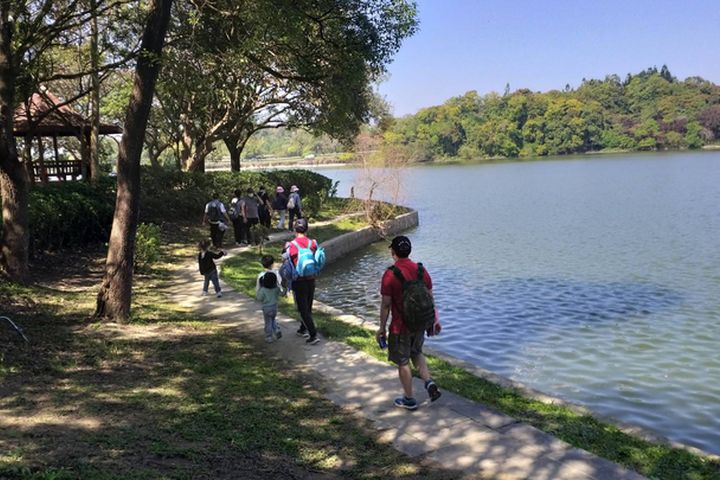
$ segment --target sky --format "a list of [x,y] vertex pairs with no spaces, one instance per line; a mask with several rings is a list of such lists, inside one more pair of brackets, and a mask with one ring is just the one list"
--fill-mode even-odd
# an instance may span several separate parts
[[649,67],[667,65],[673,75],[681,79],[696,75],[720,84],[720,0],[417,0],[420,24],[418,33],[405,41],[388,68],[388,78],[379,85],[379,91],[392,105],[394,114],[398,116],[414,113],[421,108],[440,104],[449,98],[475,89],[481,95],[494,91],[502,93],[508,83],[512,92],[521,88],[543,91],[579,86],[583,78],[603,78],[609,74],[617,74],[624,78],[627,73],[636,73]]

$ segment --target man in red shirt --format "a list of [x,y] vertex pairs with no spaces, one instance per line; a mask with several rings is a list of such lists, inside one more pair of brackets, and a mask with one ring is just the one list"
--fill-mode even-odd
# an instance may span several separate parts
[[[298,336],[302,336],[307,338],[306,343],[312,345],[319,343],[316,329],[312,315],[312,308],[314,299],[315,285],[315,277],[299,277],[292,281],[292,289],[297,309],[301,317],[301,327],[297,332]],[[317,250],[317,241],[307,237],[308,223],[306,219],[301,218],[296,221],[294,227],[296,237],[292,242],[288,242],[285,247],[285,252],[290,258],[294,265],[297,266],[298,258],[298,246],[303,249],[310,248],[313,253]]]
[[[410,359],[423,380],[431,401],[437,400],[442,394],[430,376],[426,361],[422,351],[426,331],[412,332],[407,329],[403,321],[402,302],[402,293],[403,285],[390,268],[383,275],[381,286],[382,302],[380,316],[380,327],[377,332],[376,337],[379,342],[381,338],[387,338],[389,360],[398,365],[399,378],[403,388],[404,395],[395,399],[394,404],[399,407],[411,410],[417,409],[418,404],[413,395],[412,374],[410,366]],[[405,279],[418,279],[418,264],[410,260],[411,244],[410,240],[404,236],[396,236],[392,241],[390,248],[395,265],[401,272]],[[432,293],[432,281],[428,271],[424,270],[423,280],[428,290]],[[426,332],[430,335],[440,334],[441,326],[436,316],[434,326]],[[387,321],[391,310],[392,318],[389,334],[387,332]]]

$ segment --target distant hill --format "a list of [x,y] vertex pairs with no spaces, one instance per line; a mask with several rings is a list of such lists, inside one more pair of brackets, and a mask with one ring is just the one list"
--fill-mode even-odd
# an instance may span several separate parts
[[386,149],[393,149],[412,161],[426,161],[441,158],[478,158],[536,156],[580,153],[605,150],[659,150],[696,149],[720,141],[720,86],[698,77],[691,77],[679,82],[664,65],[659,71],[654,67],[622,79],[616,75],[609,75],[601,80],[584,80],[577,89],[567,88],[543,93],[522,89],[511,93],[508,88],[503,95],[492,93],[481,95],[474,91],[450,99],[441,105],[422,109],[415,114],[396,119],[385,132],[383,142]]

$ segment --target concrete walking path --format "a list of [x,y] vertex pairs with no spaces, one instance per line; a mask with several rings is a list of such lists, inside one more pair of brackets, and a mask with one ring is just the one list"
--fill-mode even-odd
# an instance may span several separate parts
[[[295,335],[299,322],[279,313],[278,320],[283,336],[279,341],[265,345],[268,352],[306,369],[321,380],[327,398],[372,422],[379,431],[381,439],[389,441],[397,449],[412,457],[423,456],[444,468],[460,471],[480,478],[549,480],[554,479],[643,479],[640,475],[568,444],[535,428],[444,390],[438,402],[430,403],[420,379],[415,379],[414,389],[420,405],[417,411],[407,411],[393,406],[393,399],[401,393],[397,369],[343,343],[322,339],[318,345],[305,345],[305,339]],[[201,279],[194,262],[178,272],[166,291],[174,301],[225,325],[237,327],[242,336],[255,336],[262,341],[264,337],[261,307],[258,302],[222,283],[223,298],[201,297]],[[274,240],[282,238],[282,233],[270,237]],[[227,259],[239,248],[228,252]]]

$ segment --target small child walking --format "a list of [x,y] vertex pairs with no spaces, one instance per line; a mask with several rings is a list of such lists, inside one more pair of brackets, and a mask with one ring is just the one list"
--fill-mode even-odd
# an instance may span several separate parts
[[265,270],[259,274],[256,280],[256,292],[260,290],[261,286],[261,280],[264,275],[268,272],[272,272],[276,274],[277,278],[277,284],[281,290],[281,294],[283,293],[284,289],[282,285],[282,280],[280,274],[278,270],[272,268],[275,262],[274,256],[268,255],[263,255],[260,260],[261,264]]
[[264,320],[264,325],[265,341],[269,343],[281,338],[282,334],[277,324],[276,320],[278,299],[281,293],[277,280],[277,276],[275,272],[271,271],[266,271],[263,276],[259,278],[260,287],[257,291],[256,297],[262,304],[262,308]]
[[225,252],[221,250],[216,252],[209,250],[211,242],[206,239],[199,242],[198,247],[200,251],[198,257],[199,271],[204,277],[203,291],[201,295],[206,296],[208,292],[209,283],[212,282],[217,298],[222,297],[221,286],[220,288],[217,269],[214,260],[224,256]]

